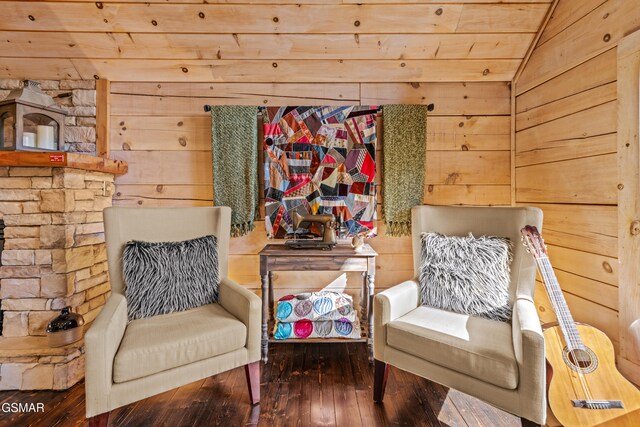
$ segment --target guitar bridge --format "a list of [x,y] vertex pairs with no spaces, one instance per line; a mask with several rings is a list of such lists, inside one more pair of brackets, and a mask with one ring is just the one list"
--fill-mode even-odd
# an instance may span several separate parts
[[576,399],[572,401],[573,406],[577,408],[596,409],[604,409],[623,408],[622,401],[618,400],[578,400]]

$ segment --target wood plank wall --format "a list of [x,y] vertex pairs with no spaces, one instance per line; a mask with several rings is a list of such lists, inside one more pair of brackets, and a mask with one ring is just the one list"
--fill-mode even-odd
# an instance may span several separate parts
[[[435,103],[435,109],[428,118],[425,204],[506,205],[510,204],[510,85],[504,82],[492,83],[350,83],[346,84],[174,83],[140,83],[112,82],[111,87],[111,156],[129,162],[129,173],[117,179],[114,204],[129,206],[187,206],[212,205],[212,177],[210,115],[202,110],[205,104],[288,105],[425,103]],[[410,238],[385,238],[384,225],[379,221],[379,236],[369,241],[379,253],[376,285],[378,289],[386,288],[413,276]],[[260,220],[255,231],[244,237],[231,240],[230,277],[257,291],[260,285],[257,253],[266,243],[264,223]],[[317,290],[333,281],[336,287],[345,286],[345,277],[337,274],[297,273],[277,272],[275,276],[280,293],[301,290],[304,285]],[[359,287],[359,278],[349,276],[348,287]]]
[[626,373],[631,373],[632,379],[636,384],[640,384],[640,172],[640,143],[638,130],[640,125],[640,29],[621,39],[617,49],[617,60],[618,132],[617,142],[619,187],[618,206],[618,233],[619,277],[621,285],[619,292],[619,319],[621,348],[617,360],[619,364]]
[[[640,26],[639,2],[620,0],[560,0],[548,24],[514,88],[516,96],[515,185],[516,203],[540,206],[545,213],[543,234],[548,244],[551,259],[571,310],[576,320],[588,323],[604,331],[619,349],[618,300],[617,152],[616,45],[622,37]],[[541,319],[548,322],[555,318],[543,288],[539,286],[536,293],[536,301]]]
[[[510,88],[506,82],[511,81],[553,0],[264,0],[68,0],[20,1],[0,0],[0,78],[66,79],[91,78],[111,81],[110,145],[112,156],[129,161],[129,173],[118,180],[117,204],[144,206],[210,205],[212,196],[209,121],[202,109],[204,103],[279,105],[358,103],[434,103],[436,108],[429,121],[426,203],[465,204],[510,204]],[[412,275],[409,240],[378,237],[372,243],[381,252],[378,285],[383,288]],[[251,287],[257,287],[257,252],[266,242],[261,223],[256,233],[233,242],[232,273]]]
[[58,79],[101,78],[113,81],[236,82],[340,82],[473,81],[511,81],[552,0],[450,0],[438,1],[361,0],[282,0],[274,3],[264,0],[107,0],[99,2],[85,0],[65,1],[0,1],[3,18],[0,22],[0,76],[7,78]]

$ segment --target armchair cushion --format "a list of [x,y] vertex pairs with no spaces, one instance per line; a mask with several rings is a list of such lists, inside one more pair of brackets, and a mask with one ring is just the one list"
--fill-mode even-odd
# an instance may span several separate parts
[[133,240],[126,244],[123,253],[123,272],[129,319],[132,320],[191,309],[207,304],[217,302],[219,281],[217,237],[211,235],[177,242],[148,242]]
[[226,353],[244,347],[247,339],[247,327],[218,304],[209,304],[190,310],[131,321],[127,327],[119,349],[115,357],[113,379],[115,383],[121,383]]
[[515,389],[518,385],[518,367],[513,347],[511,324],[485,319],[424,306],[421,306],[387,324],[387,345],[425,360],[506,389]]
[[478,316],[493,320],[511,321],[511,303],[509,299],[511,251],[509,239],[495,236],[486,236],[474,237],[470,232],[468,236],[447,236],[437,233],[421,233],[422,250],[420,268],[420,279],[422,304],[459,313]]

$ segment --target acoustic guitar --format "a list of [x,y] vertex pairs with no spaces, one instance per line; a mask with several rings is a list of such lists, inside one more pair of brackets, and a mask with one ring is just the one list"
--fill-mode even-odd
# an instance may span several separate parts
[[615,357],[612,343],[604,333],[588,325],[575,323],[565,301],[563,294],[548,257],[546,246],[537,229],[532,226],[525,226],[521,231],[524,244],[535,259],[553,308],[557,316],[558,323],[544,330],[547,363],[548,399],[551,410],[559,422],[566,427],[581,426],[623,426],[636,427],[640,426],[640,391],[620,374],[615,367]]

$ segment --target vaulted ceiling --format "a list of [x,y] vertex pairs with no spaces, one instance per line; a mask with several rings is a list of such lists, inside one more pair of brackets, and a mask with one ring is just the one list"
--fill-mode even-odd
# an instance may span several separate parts
[[0,78],[69,79],[104,78],[115,81],[267,82],[394,82],[479,81],[508,81],[512,79],[551,6],[552,0],[277,0],[277,5],[265,0],[128,0],[124,2],[105,0],[100,2],[76,0],[58,1],[0,1]]

